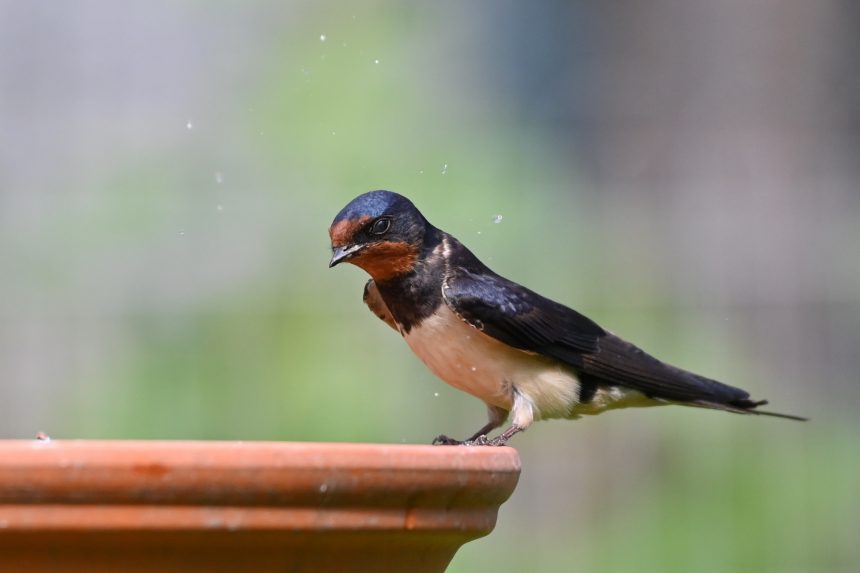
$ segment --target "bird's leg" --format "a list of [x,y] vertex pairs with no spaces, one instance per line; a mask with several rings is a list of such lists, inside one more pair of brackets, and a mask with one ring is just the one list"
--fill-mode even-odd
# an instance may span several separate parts
[[486,442],[487,438],[486,434],[498,427],[502,423],[491,420],[474,434],[465,440],[458,440],[447,436],[443,434],[436,437],[431,444],[436,445],[485,445],[478,442]]
[[490,440],[487,440],[487,444],[475,444],[478,445],[501,446],[506,445],[507,441],[512,437],[518,433],[523,431],[526,429],[514,424],[497,437]]
[[504,422],[504,418],[499,421],[495,420],[491,420],[471,436],[464,441],[467,442],[472,442],[477,440],[481,438],[481,437],[485,438],[488,433],[497,428]]
[[486,434],[503,424],[508,415],[508,411],[496,406],[488,405],[488,411],[489,421],[470,437],[462,441],[451,438],[443,434],[436,437],[431,444],[435,445],[489,445],[489,441]]
[[513,391],[513,406],[512,410],[513,420],[513,424],[501,434],[495,438],[489,440],[484,434],[479,437],[466,445],[504,446],[510,438],[529,427],[534,418],[534,407],[530,399],[521,393],[514,386]]

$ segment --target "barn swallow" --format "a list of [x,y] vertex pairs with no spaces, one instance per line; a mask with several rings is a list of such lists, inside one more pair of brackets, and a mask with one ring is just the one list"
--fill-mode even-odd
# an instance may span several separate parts
[[[365,270],[372,277],[365,285],[363,299],[372,312],[401,335],[415,354],[443,381],[482,400],[488,407],[489,421],[464,442],[440,434],[433,444],[504,445],[512,436],[528,428],[535,420],[558,418],[574,419],[618,408],[674,404],[721,410],[741,414],[760,414],[798,420],[805,418],[756,409],[768,402],[751,400],[748,392],[664,363],[610,332],[578,312],[542,296],[493,272],[453,236],[431,225],[407,197],[381,189],[357,196],[338,213],[329,230],[332,252],[329,268],[347,261]],[[486,435],[504,423],[510,414],[513,424],[492,440]]]

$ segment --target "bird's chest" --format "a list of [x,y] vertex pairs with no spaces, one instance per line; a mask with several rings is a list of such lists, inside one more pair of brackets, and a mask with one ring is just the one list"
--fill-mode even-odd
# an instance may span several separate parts
[[513,397],[513,385],[519,381],[533,378],[544,365],[532,355],[512,348],[486,335],[461,320],[443,303],[434,313],[412,328],[404,337],[408,345],[433,373],[449,384],[473,395],[490,404],[507,409],[511,409]]
[[502,345],[461,320],[443,303],[433,314],[404,334],[404,338],[412,350],[434,374],[452,386],[469,393],[489,403],[510,409],[512,397],[509,385],[506,381],[510,365],[506,350]]

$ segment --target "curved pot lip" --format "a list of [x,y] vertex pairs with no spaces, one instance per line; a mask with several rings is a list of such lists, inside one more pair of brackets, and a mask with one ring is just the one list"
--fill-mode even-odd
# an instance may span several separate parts
[[39,571],[187,571],[289,571],[442,571],[461,544],[490,533],[495,525],[499,506],[514,491],[521,467],[517,452],[510,448],[332,443],[160,441],[0,440],[0,569]]
[[22,463],[43,463],[60,462],[71,455],[82,461],[120,465],[157,455],[166,463],[178,465],[203,463],[208,466],[229,467],[261,464],[294,465],[301,459],[303,465],[318,467],[343,466],[402,467],[430,469],[520,471],[520,461],[516,450],[510,447],[471,446],[447,446],[346,442],[309,442],[174,440],[96,440],[80,439],[62,440],[46,439],[24,440],[0,440],[0,469]]
[[350,506],[358,504],[380,507],[411,506],[498,506],[513,493],[520,471],[520,460],[514,448],[350,443],[222,441],[29,440],[0,440],[0,503],[36,503],[183,504],[215,506]]

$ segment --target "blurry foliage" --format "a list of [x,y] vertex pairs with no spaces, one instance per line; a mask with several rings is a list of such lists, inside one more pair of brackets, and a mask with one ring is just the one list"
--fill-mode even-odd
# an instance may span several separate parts
[[[177,116],[164,145],[110,161],[86,189],[63,198],[39,241],[15,252],[13,267],[33,285],[27,292],[32,304],[57,304],[56,315],[70,333],[100,331],[106,350],[97,367],[52,388],[50,418],[36,420],[58,437],[427,442],[439,432],[465,436],[484,422],[484,406],[435,380],[393,332],[365,309],[360,298],[366,276],[353,267],[328,270],[328,222],[349,199],[366,190],[385,187],[409,195],[432,222],[456,235],[495,270],[576,308],[665,358],[723,379],[762,388],[750,375],[753,360],[738,333],[748,324],[738,309],[680,307],[672,303],[671,277],[662,272],[658,234],[643,235],[638,219],[603,228],[606,206],[590,190],[591,181],[550,132],[532,124],[486,76],[482,58],[493,56],[469,24],[409,5],[379,3],[332,12],[313,4],[286,13],[283,32],[254,62],[256,83],[211,95],[218,103],[199,102],[191,129]],[[818,419],[807,425],[670,408],[617,413],[573,423],[541,423],[514,442],[523,456],[523,478],[492,536],[462,548],[449,571],[852,571],[858,564],[860,464],[853,438],[858,423]]]

